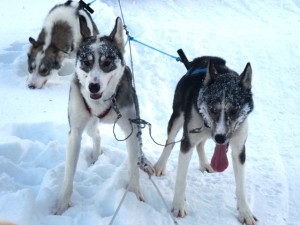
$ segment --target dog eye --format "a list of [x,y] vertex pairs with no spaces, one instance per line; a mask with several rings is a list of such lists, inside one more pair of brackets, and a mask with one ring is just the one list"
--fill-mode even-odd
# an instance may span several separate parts
[[82,64],[86,67],[91,67],[92,65],[92,61],[87,59],[86,59],[82,61]]
[[33,62],[32,64],[28,66],[28,69],[29,73],[32,73],[35,68],[35,64]]
[[214,115],[218,114],[218,109],[214,107],[210,107],[209,109],[210,113]]
[[80,53],[80,61],[83,68],[88,68],[92,67],[94,62],[94,58],[93,54],[86,54],[82,53],[81,55]]
[[53,67],[57,69],[61,68],[60,67],[60,63],[57,61],[56,60],[53,64]]
[[48,75],[50,71],[49,68],[48,68],[44,66],[42,66],[39,70],[39,74],[42,76],[47,76]]
[[112,60],[108,59],[105,60],[105,61],[101,63],[102,67],[105,68],[109,68],[111,66],[112,62]]
[[237,114],[239,111],[239,107],[232,107],[230,108],[228,113],[233,116]]

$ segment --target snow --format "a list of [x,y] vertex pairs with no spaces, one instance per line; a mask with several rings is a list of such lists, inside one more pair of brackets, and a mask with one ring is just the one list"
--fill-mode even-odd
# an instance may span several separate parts
[[[214,55],[223,57],[231,68],[241,73],[247,62],[251,62],[253,73],[254,112],[249,116],[250,130],[247,144],[246,179],[247,195],[251,209],[258,219],[260,225],[300,225],[300,177],[299,173],[300,143],[299,95],[300,21],[300,0],[265,1],[229,0],[199,1],[185,0],[162,0],[142,1],[127,0],[122,2],[124,16],[130,34],[138,40],[176,56],[176,50],[182,48],[189,59],[205,55]],[[1,5],[0,38],[0,103],[1,107],[0,126],[0,220],[6,220],[22,225],[72,225],[109,224],[125,190],[128,179],[127,168],[127,156],[125,143],[114,140],[110,125],[101,125],[103,154],[92,167],[88,161],[93,142],[84,135],[77,171],[75,176],[71,207],[61,216],[51,214],[62,183],[68,130],[67,107],[70,76],[54,79],[41,90],[30,90],[26,87],[28,36],[37,37],[46,14],[53,5],[62,2],[31,0],[4,0]],[[174,89],[177,82],[186,71],[183,65],[171,58],[136,43],[132,42],[133,61],[136,87],[141,108],[141,117],[152,123],[152,132],[156,142],[165,143],[167,123],[170,115]],[[229,225],[238,224],[235,195],[235,186],[231,161],[226,172],[210,174],[200,172],[197,157],[195,153],[189,168],[186,197],[188,206],[187,218],[177,219],[180,225],[188,224]],[[133,193],[128,193],[114,224],[172,224],[171,217],[147,175],[141,172],[141,186],[146,202],[139,202]],[[113,27],[116,17],[121,15],[117,1],[101,0],[91,5],[95,11],[93,17],[101,33],[108,34]],[[179,146],[177,143],[168,162],[165,176],[152,178],[160,189],[170,208],[173,196]],[[162,148],[151,141],[147,131],[143,130],[144,153],[154,164],[160,155]],[[211,157],[214,145],[210,141],[206,146],[206,153]],[[126,50],[127,64],[130,64],[128,44]]]

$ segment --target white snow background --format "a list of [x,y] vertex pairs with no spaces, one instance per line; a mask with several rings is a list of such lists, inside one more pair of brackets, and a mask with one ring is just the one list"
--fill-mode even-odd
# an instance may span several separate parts
[[[249,136],[247,141],[246,184],[250,207],[259,220],[259,225],[300,225],[300,143],[299,95],[300,91],[300,0],[263,1],[235,0],[194,1],[190,0],[154,0],[148,1],[122,0],[125,21],[132,36],[139,40],[176,56],[177,49],[182,48],[189,59],[205,55],[219,56],[225,58],[229,66],[240,74],[249,60],[253,69],[253,88],[255,109],[249,118]],[[21,225],[108,225],[124,192],[128,180],[127,167],[127,156],[125,143],[114,140],[111,125],[101,125],[103,153],[92,167],[87,160],[93,144],[87,136],[83,136],[81,152],[74,183],[72,206],[61,217],[52,213],[63,178],[68,129],[67,108],[70,76],[50,80],[42,90],[31,90],[26,87],[28,36],[37,37],[47,13],[57,3],[64,2],[32,0],[2,0],[0,10],[0,184],[0,220],[8,220]],[[153,135],[157,142],[165,143],[167,125],[170,114],[175,86],[186,70],[180,62],[136,43],[132,42],[135,81],[140,104],[142,118],[152,123]],[[199,172],[198,156],[195,152],[189,168],[186,197],[188,214],[186,218],[178,219],[179,225],[238,225],[235,194],[235,184],[231,162],[226,172],[212,174]],[[152,183],[145,174],[141,171],[141,186],[146,202],[139,202],[133,193],[128,194],[114,224],[127,225],[173,224],[171,219]],[[109,34],[114,25],[115,19],[120,13],[117,0],[98,0],[91,6],[96,12],[92,15],[102,35]],[[170,208],[172,203],[179,147],[177,143],[169,159],[165,176],[154,178]],[[162,147],[155,145],[149,137],[148,130],[143,130],[144,153],[154,164],[160,155]],[[214,144],[210,142],[205,146],[209,158],[212,154]],[[127,65],[130,63],[128,44],[126,50]]]

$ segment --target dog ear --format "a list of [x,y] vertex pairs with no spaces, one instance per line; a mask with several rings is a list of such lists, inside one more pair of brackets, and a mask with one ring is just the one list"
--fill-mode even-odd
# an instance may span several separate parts
[[217,71],[213,63],[212,64],[210,60],[209,60],[206,74],[204,80],[204,86],[206,86],[213,82],[215,80],[217,73]]
[[108,36],[113,40],[114,40],[121,51],[123,54],[125,51],[124,44],[123,29],[123,25],[122,21],[120,17],[117,17],[116,19],[115,26],[110,35]]
[[85,17],[81,15],[79,15],[79,16],[80,32],[82,36],[83,40],[84,39],[91,36],[91,32],[87,24],[87,22]]
[[33,47],[37,48],[38,47],[38,43],[34,38],[30,37],[29,36],[29,41],[33,46]]
[[252,85],[251,86],[252,76],[252,71],[251,64],[248,62],[243,72],[241,73],[240,78],[240,82],[242,86],[246,89],[251,89]]

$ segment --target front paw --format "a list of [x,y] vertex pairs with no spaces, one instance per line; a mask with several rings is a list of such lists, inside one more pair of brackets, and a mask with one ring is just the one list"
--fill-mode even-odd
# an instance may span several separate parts
[[147,173],[147,174],[151,176],[152,175],[155,173],[155,169],[154,168],[150,161],[145,157],[144,156],[140,158],[139,157],[138,164],[139,168],[143,171]]
[[144,196],[143,195],[140,190],[141,189],[137,187],[133,187],[131,186],[127,189],[130,191],[134,193],[135,193],[136,196],[139,201],[144,202],[145,202]]
[[59,202],[56,207],[53,211],[53,214],[56,215],[62,215],[70,206],[70,204],[65,204],[61,202]]
[[180,208],[174,208],[173,207],[172,212],[175,217],[179,217],[184,218],[187,214],[185,209],[184,208],[178,209]]
[[242,224],[251,225],[256,225],[258,220],[257,219],[252,213],[250,210],[251,209],[243,209],[245,210],[240,209],[238,210],[239,212],[239,220]]
[[91,165],[94,165],[97,161],[100,156],[100,154],[101,156],[103,152],[100,150],[98,151],[94,151],[92,152],[90,157],[91,159]]
[[72,192],[68,190],[72,190],[72,187],[71,189],[67,188],[66,191],[61,191],[60,196],[59,194],[58,200],[56,206],[56,207],[53,211],[55,215],[60,215],[64,213],[71,205],[70,204],[71,194]]
[[153,175],[155,172],[155,170],[152,164],[149,165],[143,168],[143,171],[147,173],[149,175]]
[[185,202],[184,200],[182,201],[178,201],[180,202],[174,201],[173,203],[173,207],[172,212],[175,217],[180,217],[182,218],[186,216],[187,215],[185,206]]
[[158,176],[162,176],[165,172],[165,166],[161,164],[159,160],[154,166],[155,171],[155,175]]
[[206,172],[210,173],[214,173],[215,172],[209,163],[204,163],[206,164],[201,164],[200,166],[200,170],[202,173],[206,171]]

